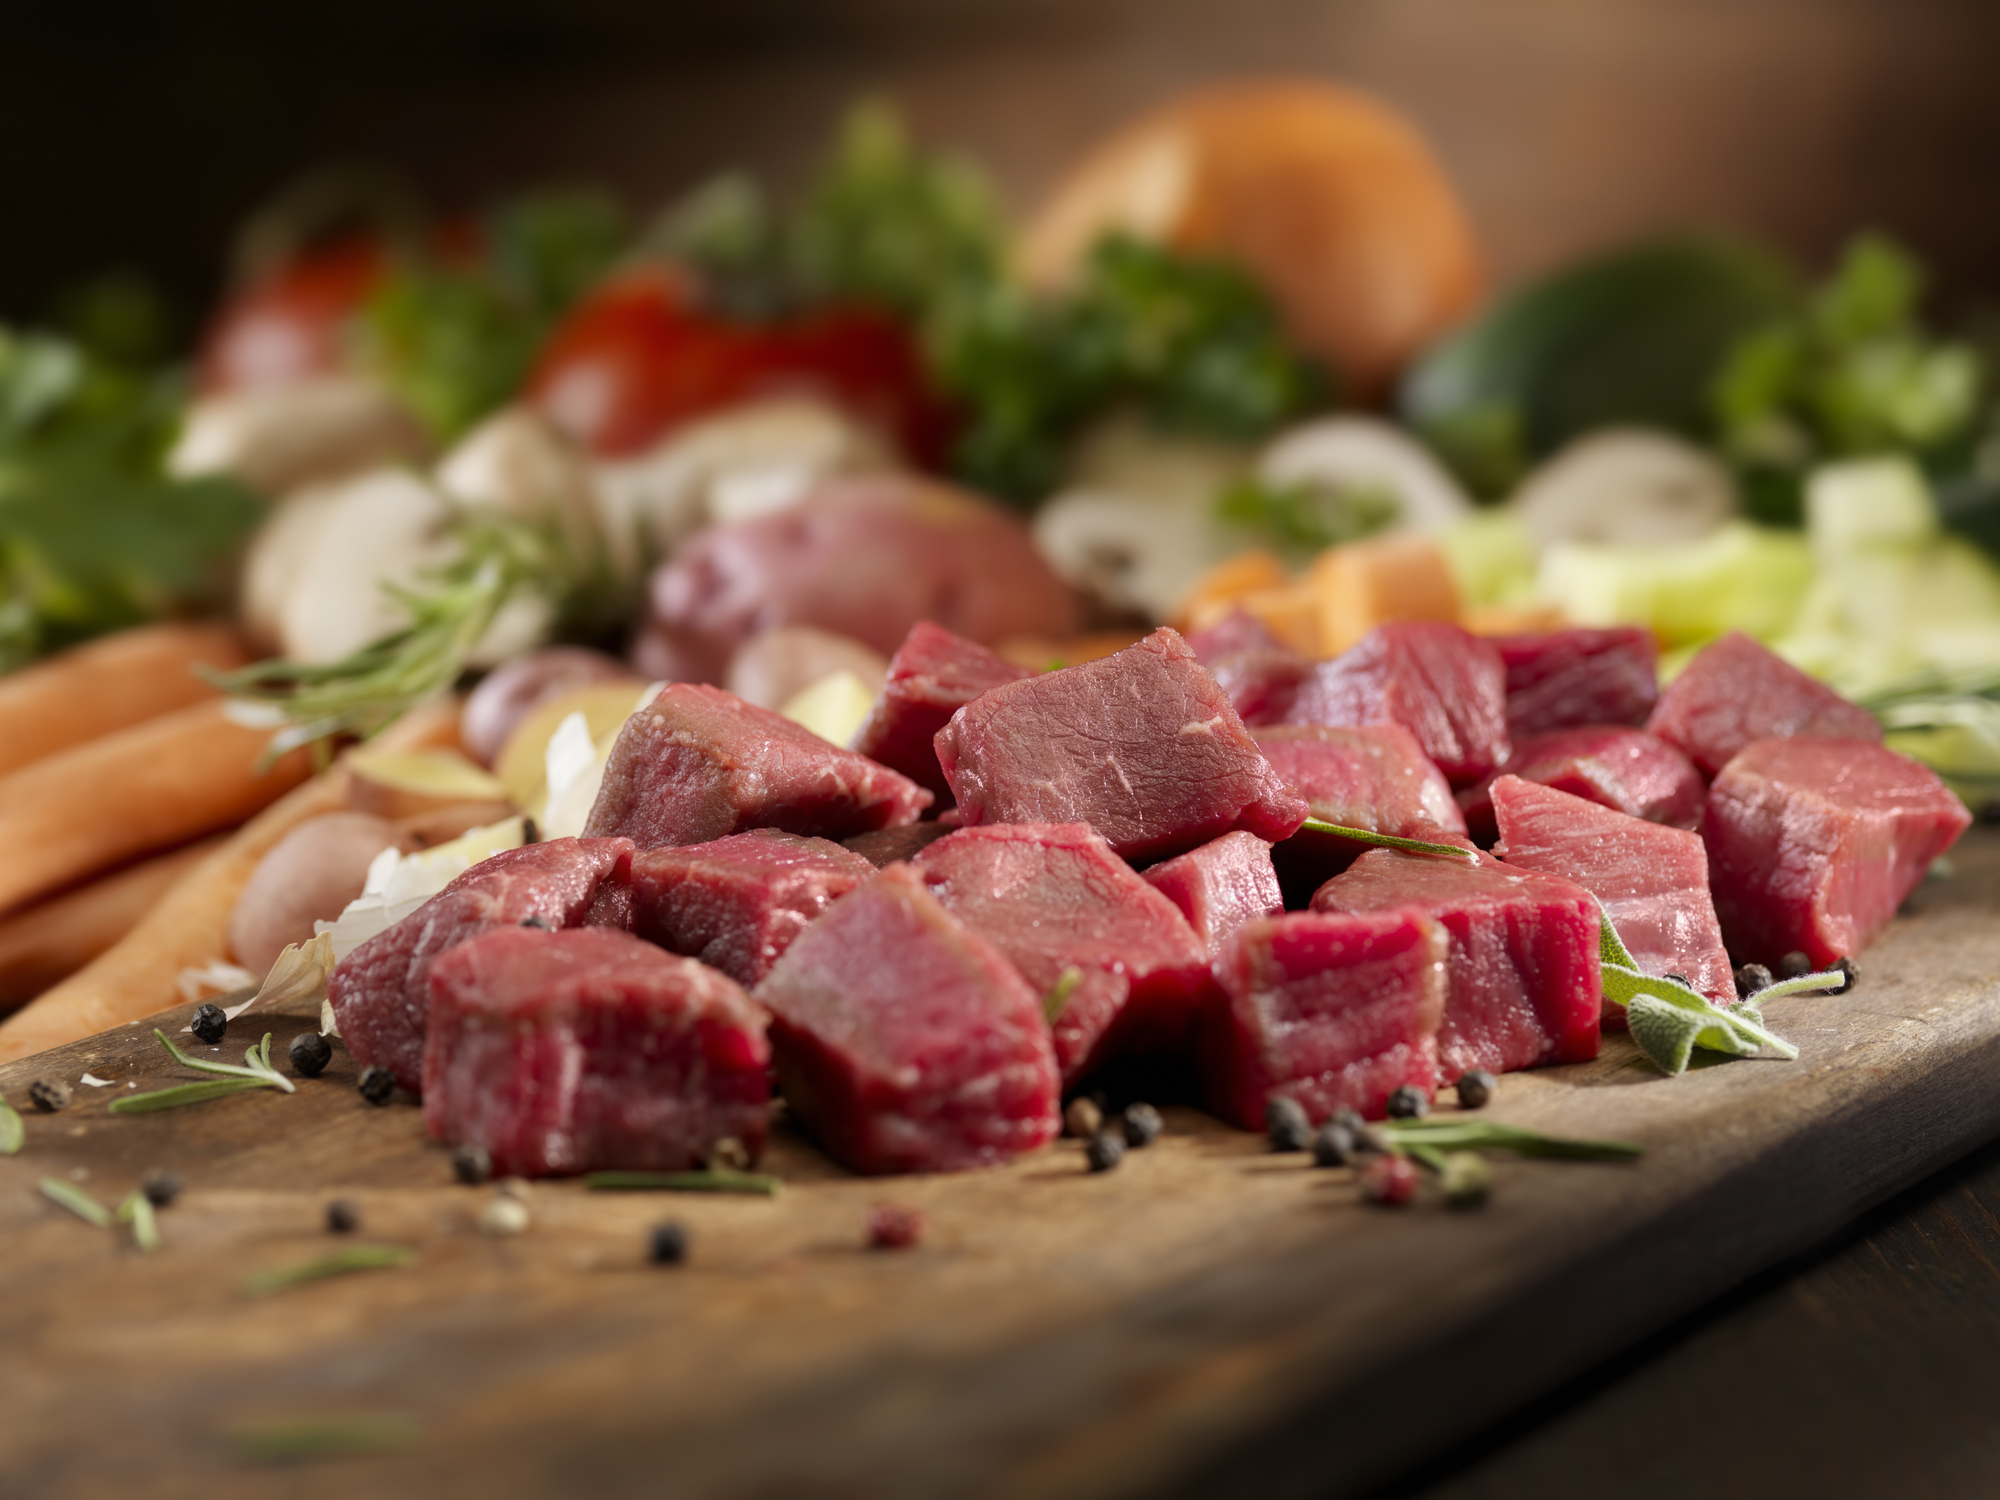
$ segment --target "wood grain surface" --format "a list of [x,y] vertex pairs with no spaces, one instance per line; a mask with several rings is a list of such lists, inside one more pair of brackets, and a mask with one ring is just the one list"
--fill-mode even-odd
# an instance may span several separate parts
[[[110,1116],[105,1099],[176,1075],[141,1024],[0,1069],[0,1092],[21,1108],[33,1077],[103,1077],[63,1114],[30,1116],[26,1151],[0,1163],[1,1490],[42,1495],[297,1493],[694,1496],[1361,1494],[1832,1229],[2000,1130],[2000,833],[1979,828],[1866,959],[1865,981],[1848,996],[1774,1001],[1769,1018],[1804,1049],[1801,1061],[1720,1061],[1667,1081],[1618,1041],[1594,1064],[1505,1078],[1492,1116],[1569,1133],[1631,1137],[1649,1148],[1637,1164],[1502,1163],[1494,1203],[1479,1213],[1364,1207],[1348,1172],[1316,1170],[1189,1110],[1168,1110],[1169,1135],[1109,1175],[1090,1176],[1070,1141],[1001,1171],[940,1178],[853,1180],[782,1129],[767,1164],[789,1183],[775,1200],[588,1194],[572,1183],[536,1186],[528,1233],[496,1241],[474,1227],[491,1190],[459,1187],[410,1104],[365,1105],[345,1054],[291,1097],[262,1092],[152,1116]],[[180,1171],[189,1188],[161,1218],[165,1248],[148,1258],[55,1207],[34,1190],[50,1174],[114,1203],[154,1166]],[[407,1449],[262,1468],[234,1446],[260,1424],[357,1419],[411,1423]],[[409,1246],[417,1261],[256,1299],[243,1278],[335,1249],[323,1215],[336,1196],[359,1207],[358,1241]],[[900,1254],[862,1249],[866,1209],[881,1200],[923,1208],[930,1226],[922,1246]],[[679,1269],[645,1264],[646,1231],[667,1216],[689,1226],[693,1254]],[[265,1028],[244,1017],[228,1042],[237,1051]],[[276,1051],[306,1022],[275,1019]]]

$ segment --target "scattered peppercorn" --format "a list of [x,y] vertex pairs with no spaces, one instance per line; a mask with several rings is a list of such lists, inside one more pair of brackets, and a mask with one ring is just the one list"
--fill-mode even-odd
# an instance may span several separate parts
[[1803,951],[1794,950],[1782,956],[1778,970],[1778,977],[1782,979],[1790,979],[1802,977],[1813,972],[1811,961]]
[[509,1192],[500,1191],[482,1209],[477,1222],[481,1232],[494,1237],[510,1237],[524,1232],[530,1225],[531,1217],[527,1204],[519,1197]]
[[1088,1140],[1101,1129],[1103,1121],[1101,1109],[1095,1101],[1088,1097],[1077,1097],[1069,1102],[1063,1113],[1064,1132],[1071,1137]]
[[1391,1206],[1407,1203],[1415,1193],[1417,1182],[1416,1168],[1408,1158],[1395,1155],[1385,1155],[1370,1162],[1361,1175],[1361,1191],[1370,1202]]
[[312,1078],[319,1077],[332,1057],[332,1049],[326,1038],[316,1031],[307,1031],[294,1036],[289,1048],[289,1055],[294,1072],[301,1077]]
[[1127,1150],[1123,1135],[1109,1129],[1105,1129],[1092,1136],[1086,1147],[1086,1155],[1091,1173],[1099,1173],[1109,1171],[1118,1166]]
[[228,1023],[227,1013],[215,1003],[206,1003],[197,1008],[191,1019],[190,1029],[197,1040],[205,1044],[214,1045],[222,1042]]
[[1452,1208],[1467,1209],[1483,1206],[1490,1196],[1492,1185],[1492,1170],[1486,1159],[1474,1151],[1449,1152],[1445,1157],[1441,1176],[1443,1189],[1448,1203]]
[[1391,1154],[1388,1140],[1381,1132],[1372,1127],[1365,1125],[1355,1132],[1355,1152],[1361,1154],[1384,1155]]
[[689,1234],[682,1222],[669,1220],[653,1225],[648,1236],[648,1257],[651,1263],[659,1265],[677,1265],[686,1262],[689,1245]]
[[182,1179],[173,1171],[162,1169],[155,1169],[145,1174],[140,1185],[140,1191],[155,1208],[169,1207],[177,1198],[183,1187]]
[[866,1241],[869,1249],[896,1250],[911,1248],[921,1239],[925,1226],[925,1216],[917,1209],[878,1202],[869,1208],[866,1221]]
[[1367,1128],[1366,1121],[1359,1111],[1351,1107],[1345,1107],[1335,1112],[1330,1122],[1342,1125],[1352,1134],[1358,1138]]
[[492,1157],[485,1147],[474,1144],[466,1144],[456,1148],[452,1155],[452,1165],[455,1177],[461,1183],[467,1185],[480,1185],[490,1180],[493,1169]]
[[1355,1152],[1357,1142],[1355,1133],[1343,1123],[1336,1120],[1323,1125],[1313,1138],[1312,1147],[1315,1164],[1322,1167],[1345,1166]]
[[395,1079],[390,1070],[380,1065],[368,1065],[362,1072],[358,1080],[357,1087],[362,1097],[373,1105],[382,1106],[388,1103],[395,1090]]
[[541,841],[541,832],[535,819],[527,816],[523,821],[523,845],[532,845]]
[[703,1163],[708,1171],[746,1172],[752,1164],[748,1150],[740,1139],[732,1136],[720,1139],[711,1146]]
[[1304,1109],[1297,1101],[1280,1095],[1270,1100],[1265,1111],[1265,1125],[1273,1150],[1282,1152],[1303,1151],[1309,1148],[1312,1132],[1311,1122]]
[[1161,1135],[1164,1129],[1164,1121],[1156,1108],[1148,1103],[1136,1102],[1127,1106],[1122,1113],[1122,1125],[1125,1141],[1130,1148],[1142,1148],[1149,1145]]
[[1670,971],[1660,976],[1664,979],[1688,988],[1692,988],[1691,982],[1685,974]]
[[1840,990],[1833,992],[1843,994],[1852,991],[1858,983],[1860,969],[1852,957],[1842,957],[1832,968],[1845,976],[1845,981]]
[[1739,998],[1747,998],[1769,987],[1775,981],[1771,971],[1764,965],[1752,963],[1738,967],[1734,972],[1735,987]]
[[1489,1103],[1497,1087],[1497,1077],[1486,1069],[1473,1069],[1461,1074],[1454,1087],[1460,1109],[1482,1109]]
[[339,1234],[351,1233],[359,1228],[361,1220],[359,1209],[350,1199],[335,1199],[327,1205],[325,1217],[328,1232]]
[[1421,1089],[1413,1085],[1405,1084],[1393,1090],[1387,1100],[1386,1109],[1390,1118],[1405,1119],[1420,1118],[1428,1114],[1431,1102],[1429,1096]]
[[532,915],[520,921],[519,925],[524,928],[547,931],[554,930],[554,924],[539,915]]
[[73,1094],[70,1085],[60,1079],[38,1078],[29,1085],[29,1097],[35,1108],[44,1113],[60,1112],[70,1104]]

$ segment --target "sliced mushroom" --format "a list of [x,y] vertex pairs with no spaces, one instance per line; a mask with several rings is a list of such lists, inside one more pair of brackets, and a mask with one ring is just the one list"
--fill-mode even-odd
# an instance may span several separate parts
[[1737,511],[1738,499],[1728,474],[1708,453],[1670,434],[1637,428],[1604,429],[1571,444],[1533,471],[1507,503],[1542,549],[1566,541],[1656,545],[1695,541],[1713,532]]

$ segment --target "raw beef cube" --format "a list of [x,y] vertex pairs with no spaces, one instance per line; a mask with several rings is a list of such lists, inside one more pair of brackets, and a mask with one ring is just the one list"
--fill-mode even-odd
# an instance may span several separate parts
[[1625,945],[1644,972],[1655,975],[1677,973],[1714,1001],[1731,1004],[1736,997],[1731,967],[1709,891],[1708,860],[1700,836],[1692,831],[1644,822],[1568,793],[1505,775],[1493,783],[1492,800],[1502,841],[1493,854],[1509,866],[1534,870],[1573,882],[1598,898]]
[[1436,916],[1449,934],[1445,1009],[1439,1032],[1439,1063],[1446,1080],[1474,1067],[1499,1072],[1542,1064],[1587,1060],[1598,1053],[1601,998],[1598,906],[1585,890],[1556,877],[1503,865],[1483,854],[1462,861],[1377,848],[1322,887],[1312,902],[1314,911],[1386,911],[1414,904]]
[[633,845],[624,838],[562,838],[501,852],[471,867],[408,917],[356,948],[332,973],[327,989],[341,1037],[357,1062],[388,1067],[402,1088],[421,1088],[424,1042],[429,1010],[428,974],[433,961],[445,951],[495,928],[515,926],[530,919],[558,928],[575,927],[617,905],[605,896],[627,885]]
[[1208,953],[1174,903],[1140,878],[1087,824],[1003,824],[962,830],[927,848],[914,864],[933,894],[959,919],[991,940],[1041,996],[1050,996],[1074,969],[1067,996],[1052,1019],[1055,1053],[1067,1085],[1117,1051],[1177,1051],[1185,1047],[1190,1019],[1208,986]]
[[993,687],[1036,674],[926,620],[915,625],[891,659],[885,689],[853,741],[855,750],[904,775],[943,798],[950,793],[939,765],[934,740],[956,710]]
[[1442,925],[1419,908],[1369,913],[1299,913],[1251,922],[1230,939],[1216,965],[1223,998],[1203,1011],[1199,1057],[1205,1100],[1218,1116],[1245,1129],[1261,1128],[1267,1103],[1280,1096],[1294,1099],[1316,1123],[1347,1107],[1380,1119],[1393,1090],[1409,1084],[1429,1093],[1438,1085],[1438,1032],[1444,1008],[1448,938]]
[[1126,859],[1143,861],[1177,854],[1237,828],[1274,841],[1290,834],[1305,817],[1305,805],[1270,769],[1223,693],[1173,630],[1162,628],[1128,649],[1062,670],[997,687],[957,712],[937,738],[938,755],[957,801],[962,826],[1025,822],[1089,822]]
[[1209,669],[1246,725],[1269,725],[1283,723],[1291,710],[1301,686],[1313,672],[1313,663],[1299,654],[1281,648],[1241,652],[1216,661]]
[[1756,739],[1806,736],[1880,742],[1882,730],[1874,716],[1739,632],[1732,632],[1702,650],[1663,693],[1645,728],[1685,752],[1704,776],[1713,778],[1731,758]]
[[1381,625],[1344,655],[1317,665],[1301,687],[1284,722],[1299,725],[1356,726],[1395,723],[1407,729],[1455,787],[1478,781],[1505,761],[1510,751],[1506,717],[1506,669],[1494,646],[1452,625],[1433,621],[1413,621]]
[[1046,1143],[1057,1133],[1060,1078],[1040,997],[992,942],[951,916],[910,865],[889,865],[795,941],[756,992],[773,1016],[771,1033],[777,1082],[787,1102],[831,1154],[850,1168],[867,1173],[945,1171],[997,1164]]
[[[1445,779],[1407,730],[1394,723],[1360,727],[1276,727],[1256,730],[1255,739],[1273,769],[1287,785],[1307,799],[1311,819],[1403,837],[1420,838],[1465,834],[1465,821]],[[1272,849],[1280,878],[1292,905],[1303,906],[1321,883],[1349,865],[1368,845],[1303,828]]]
[[737,1140],[754,1160],[765,1142],[769,1111],[767,1016],[733,980],[614,929],[546,930],[501,928],[450,950],[430,968],[431,1022],[424,1052],[424,1109],[427,1129],[438,1140],[485,1147],[498,1174],[535,1177],[607,1169],[674,1171],[699,1166],[722,1140]]
[[632,715],[615,741],[585,833],[620,834],[644,848],[702,843],[760,826],[833,839],[916,821],[933,797],[908,779],[856,753],[834,745],[775,712],[756,707],[719,688],[683,682],[668,685],[648,707]]
[[758,983],[793,940],[834,902],[873,876],[875,868],[867,859],[827,840],[801,837],[773,829],[760,829],[698,845],[641,850],[632,861],[633,930],[639,937],[712,966],[745,986]]
[[877,869],[899,860],[913,859],[932,843],[954,831],[956,822],[927,821],[854,836],[842,841],[845,848],[865,858]]
[[1482,844],[1490,844],[1496,836],[1490,787],[1499,774],[1555,788],[1633,817],[1685,829],[1698,829],[1707,793],[1706,783],[1682,751],[1645,732],[1621,726],[1608,725],[1556,731],[1517,741],[1513,754],[1497,776],[1458,794],[1469,832]]
[[1270,845],[1250,833],[1232,832],[1194,850],[1148,868],[1142,877],[1175,904],[1212,957],[1232,934],[1251,920],[1282,913],[1283,903]]
[[1218,661],[1245,652],[1286,650],[1284,643],[1257,617],[1238,605],[1215,623],[1205,629],[1192,632],[1185,636],[1186,643],[1198,662],[1212,670]]
[[1884,747],[1855,740],[1804,738],[1757,740],[1728,762],[1712,786],[1703,828],[1717,913],[1730,953],[1739,961],[1775,965],[1787,952],[1802,951],[1819,968],[1859,951],[1880,932],[1932,862],[1953,844],[1972,820],[1964,805],[1928,768]]
[[1657,643],[1651,631],[1638,626],[1606,629],[1572,629],[1540,634],[1491,638],[1506,668],[1507,718],[1510,736],[1517,738],[1588,725],[1644,725],[1658,698]]

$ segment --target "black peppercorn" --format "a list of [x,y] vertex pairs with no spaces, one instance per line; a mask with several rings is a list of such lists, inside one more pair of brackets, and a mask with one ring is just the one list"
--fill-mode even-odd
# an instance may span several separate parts
[[519,925],[524,928],[548,931],[554,929],[554,924],[539,915],[531,915],[521,921]]
[[1497,1079],[1490,1071],[1482,1069],[1472,1069],[1461,1075],[1457,1081],[1455,1089],[1459,1107],[1463,1109],[1482,1109],[1489,1103],[1497,1086]]
[[1814,971],[1809,957],[1802,951],[1795,950],[1784,955],[1780,961],[1777,976],[1782,979],[1790,979],[1802,977]]
[[182,1189],[182,1181],[178,1174],[166,1169],[155,1169],[145,1174],[140,1185],[141,1192],[155,1208],[165,1208],[175,1201]]
[[1769,987],[1775,981],[1771,971],[1763,965],[1751,963],[1738,967],[1734,972],[1735,987],[1739,998],[1747,998]]
[[1388,1115],[1392,1118],[1403,1119],[1421,1118],[1430,1111],[1430,1097],[1420,1088],[1407,1084],[1398,1087],[1389,1094],[1386,1107]]
[[1138,1102],[1127,1106],[1122,1115],[1122,1128],[1127,1145],[1134,1148],[1142,1148],[1152,1143],[1163,1132],[1164,1122],[1157,1109],[1148,1103]]
[[1330,1121],[1315,1134],[1311,1143],[1315,1164],[1322,1167],[1332,1167],[1346,1165],[1356,1149],[1356,1134],[1345,1125],[1337,1121]]
[[541,841],[541,834],[536,820],[531,817],[523,818],[523,845],[532,845]]
[[357,1206],[350,1200],[336,1198],[327,1205],[325,1219],[327,1230],[332,1233],[343,1234],[354,1232],[360,1226],[360,1213]]
[[1086,1147],[1086,1154],[1090,1170],[1094,1173],[1106,1172],[1119,1165],[1127,1149],[1123,1136],[1110,1129],[1104,1129],[1093,1136]]
[[197,1040],[205,1044],[214,1045],[222,1042],[228,1023],[228,1016],[221,1007],[212,1003],[206,1003],[197,1008],[191,1019],[190,1029]]
[[1086,1140],[1101,1128],[1103,1120],[1102,1111],[1097,1102],[1088,1097],[1078,1097],[1070,1101],[1063,1111],[1063,1126],[1065,1135]]
[[1848,993],[1854,989],[1859,979],[1859,968],[1854,959],[1850,957],[1843,957],[1832,967],[1846,977],[1842,987],[1833,993]]
[[466,1144],[456,1148],[452,1155],[452,1165],[455,1177],[461,1183],[467,1185],[480,1185],[490,1180],[493,1170],[492,1159],[487,1149],[476,1144]]
[[648,1258],[655,1265],[677,1265],[686,1261],[689,1245],[689,1235],[684,1225],[678,1221],[665,1221],[652,1227],[648,1235]]
[[1309,1148],[1312,1131],[1311,1123],[1303,1107],[1291,1098],[1280,1096],[1269,1100],[1265,1113],[1266,1130],[1273,1149],[1280,1152],[1303,1151]]
[[330,1060],[332,1053],[331,1046],[319,1032],[309,1031],[295,1035],[288,1049],[293,1071],[300,1077],[313,1078],[321,1074]]
[[390,1070],[379,1065],[369,1065],[361,1072],[357,1085],[360,1095],[371,1104],[379,1106],[387,1104],[395,1091],[395,1079]]
[[1691,982],[1685,974],[1670,971],[1660,976],[1664,979],[1688,988],[1692,988]]
[[55,1113],[67,1107],[72,1099],[72,1088],[60,1079],[38,1078],[29,1085],[29,1097],[35,1108],[43,1113]]
[[1358,1139],[1366,1127],[1366,1121],[1359,1111],[1348,1106],[1335,1112],[1330,1122],[1341,1125]]

